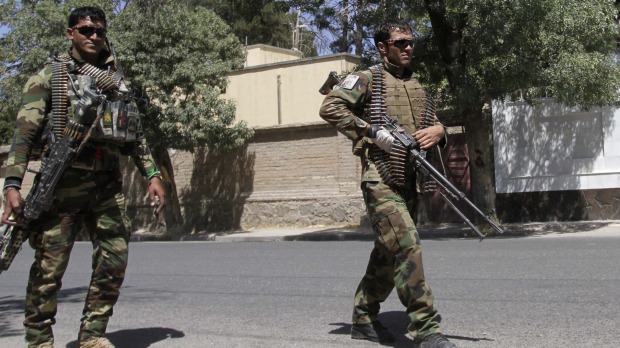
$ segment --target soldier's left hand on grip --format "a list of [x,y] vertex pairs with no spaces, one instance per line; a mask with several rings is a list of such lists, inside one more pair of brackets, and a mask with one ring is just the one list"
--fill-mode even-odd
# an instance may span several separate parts
[[375,144],[384,151],[388,153],[391,153],[393,143],[394,143],[395,139],[387,129],[374,125],[372,125],[366,133],[366,136],[372,140],[374,144]]

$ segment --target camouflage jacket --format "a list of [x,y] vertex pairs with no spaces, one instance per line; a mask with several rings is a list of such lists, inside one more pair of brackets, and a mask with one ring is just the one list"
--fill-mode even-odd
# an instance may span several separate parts
[[[368,157],[368,147],[373,146],[371,140],[360,135],[368,125],[369,120],[366,116],[367,108],[371,102],[373,77],[371,71],[367,70],[349,75],[326,96],[320,109],[320,116],[329,123],[334,126],[344,135],[353,142],[353,153],[362,157],[362,181],[381,181],[380,177],[373,162]],[[394,106],[388,99],[387,112],[394,111],[399,114],[398,120],[412,135],[422,122],[422,117],[418,107],[405,103],[407,110],[402,111],[403,105]],[[395,76],[393,67],[385,62],[383,66],[385,73],[390,75],[385,79],[388,89],[406,85],[422,91],[425,96],[426,94],[410,69],[406,70],[403,77]],[[434,116],[434,124],[441,125],[438,119]],[[399,108],[398,112],[393,108]]]
[[[45,156],[47,126],[51,126],[52,120],[52,87],[52,64],[50,63],[37,73],[29,78],[23,90],[21,106],[16,119],[16,127],[6,165],[5,172],[5,187],[10,186],[20,187],[29,162],[33,154],[41,150]],[[119,158],[123,155],[130,155],[143,175],[149,178],[161,175],[154,162],[144,138],[133,144],[121,144],[91,140],[86,143],[75,162],[92,165],[92,170],[119,171]],[[108,51],[104,51],[97,67],[106,70],[113,65],[114,59]],[[77,72],[69,70],[70,78],[68,84],[75,78]],[[84,61],[68,53],[76,64]]]

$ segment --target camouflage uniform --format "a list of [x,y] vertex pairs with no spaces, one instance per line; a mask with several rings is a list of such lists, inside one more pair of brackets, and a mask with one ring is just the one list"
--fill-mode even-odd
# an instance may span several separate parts
[[[93,271],[81,321],[80,340],[103,336],[113,307],[117,300],[127,264],[129,239],[131,230],[131,223],[126,214],[125,198],[122,192],[122,179],[119,164],[119,156],[131,155],[141,172],[149,178],[160,175],[143,140],[127,144],[100,140],[91,138],[71,167],[65,171],[55,189],[55,197],[52,208],[30,224],[30,244],[35,251],[35,260],[31,268],[28,282],[25,314],[26,340],[30,348],[53,342],[52,326],[57,309],[57,296],[75,239],[81,229],[88,232],[93,245],[92,267]],[[29,79],[23,91],[22,105],[16,120],[16,128],[6,168],[5,186],[20,186],[32,153],[44,145],[46,130],[51,124],[51,96],[52,66],[48,65]],[[79,75],[72,67],[83,62],[75,57],[68,57],[69,74],[68,87],[69,97],[67,102],[68,118],[73,117],[75,98],[72,92],[80,80]],[[113,66],[114,58],[105,50],[97,67],[106,70]]]
[[[360,136],[369,122],[366,110],[370,103],[373,77],[370,71],[364,71],[351,75],[327,95],[320,110],[320,116],[353,141],[353,153],[361,157],[362,171],[362,180],[361,187],[368,214],[377,238],[371,254],[366,273],[359,285],[355,295],[353,318],[353,324],[367,324],[377,321],[381,302],[385,300],[394,287],[411,320],[408,330],[413,338],[440,332],[439,325],[441,318],[433,306],[433,295],[424,277],[420,241],[412,216],[416,206],[417,192],[415,173],[411,165],[406,168],[406,182],[404,187],[391,187],[383,182],[368,152],[374,145],[370,139]],[[412,134],[421,127],[423,102],[427,95],[409,69],[403,78],[393,75],[393,67],[384,62],[384,81],[387,87],[386,96],[387,115],[396,119],[400,125]],[[433,120],[435,124],[440,124],[434,115]]]

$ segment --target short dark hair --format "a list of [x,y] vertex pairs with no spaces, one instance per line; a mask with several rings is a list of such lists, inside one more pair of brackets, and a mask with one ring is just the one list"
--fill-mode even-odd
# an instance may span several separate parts
[[68,23],[68,27],[71,28],[75,27],[79,21],[88,17],[93,21],[98,20],[102,21],[107,28],[107,21],[106,16],[103,10],[99,8],[87,6],[88,7],[81,7],[72,9],[72,10],[69,16]]
[[413,33],[413,30],[409,23],[402,19],[389,19],[380,24],[375,33],[374,37],[374,41],[376,48],[379,42],[383,42],[389,39],[392,32],[396,30]]

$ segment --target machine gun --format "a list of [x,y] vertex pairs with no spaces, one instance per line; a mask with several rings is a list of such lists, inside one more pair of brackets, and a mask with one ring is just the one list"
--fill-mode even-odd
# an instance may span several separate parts
[[75,107],[75,118],[77,122],[69,122],[64,130],[61,139],[54,139],[53,132],[51,135],[49,154],[42,161],[40,170],[36,174],[33,184],[25,201],[23,212],[23,222],[19,225],[0,225],[0,272],[7,270],[24,242],[28,237],[28,224],[35,220],[44,212],[50,209],[54,199],[55,188],[63,173],[77,157],[81,149],[81,145],[87,140],[90,133],[86,134],[86,127],[80,123],[90,108],[98,106],[106,97],[91,89],[86,89]]
[[460,211],[452,200],[465,202],[475,212],[498,233],[503,234],[504,232],[490,217],[485,214],[459,190],[441,173],[428,162],[423,154],[417,150],[418,144],[415,138],[403,128],[393,119],[389,117],[383,116],[384,123],[383,127],[390,132],[393,137],[402,144],[405,149],[410,155],[410,159],[423,174],[428,176],[438,184],[441,188],[439,192],[442,198],[454,212],[458,214],[467,225],[471,228],[479,235],[481,240],[486,237],[467,217],[464,213]]
[[[2,225],[0,228],[0,273],[8,269],[17,253],[20,251],[23,243],[28,237],[28,231],[27,227],[7,225]],[[8,219],[11,221],[15,221],[14,215]]]

